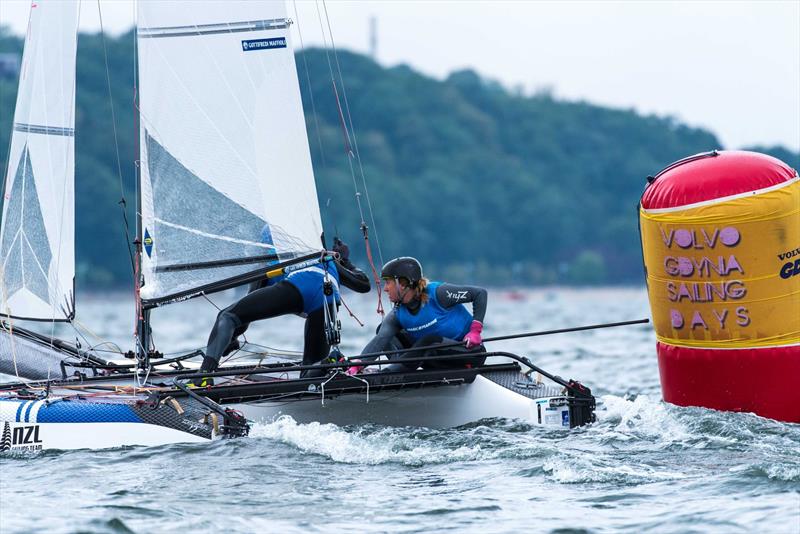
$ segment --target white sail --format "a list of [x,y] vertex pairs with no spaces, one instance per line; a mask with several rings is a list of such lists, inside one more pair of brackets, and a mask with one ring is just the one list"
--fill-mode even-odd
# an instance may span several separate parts
[[[144,299],[158,298],[256,269],[268,263],[251,261],[258,256],[294,257],[321,249],[321,221],[285,3],[270,1],[184,2],[153,0],[139,3],[137,24],[140,100],[141,171]],[[244,259],[242,264],[230,265],[231,261]]]
[[65,320],[63,308],[68,300],[71,304],[75,270],[74,247],[74,149],[75,71],[78,13],[78,2],[63,0],[38,0],[32,3],[21,69],[4,191],[2,221],[0,230],[0,314],[23,318],[47,320]]

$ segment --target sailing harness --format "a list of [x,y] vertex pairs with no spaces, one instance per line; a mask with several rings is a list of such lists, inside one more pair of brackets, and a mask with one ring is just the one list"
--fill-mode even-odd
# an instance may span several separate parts
[[338,318],[338,304],[335,298],[332,298],[334,294],[334,283],[328,269],[328,263],[325,259],[326,253],[323,254],[319,262],[323,264],[323,271],[324,271],[322,288],[323,294],[324,326],[324,330],[327,343],[332,347],[336,348],[341,341],[341,322]]

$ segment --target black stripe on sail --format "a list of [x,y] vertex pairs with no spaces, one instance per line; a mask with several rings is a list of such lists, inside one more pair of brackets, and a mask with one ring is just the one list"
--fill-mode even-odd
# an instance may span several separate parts
[[136,31],[139,38],[153,38],[174,37],[208,35],[226,33],[246,32],[268,30],[282,29],[288,27],[290,23],[289,19],[272,19],[268,20],[249,21],[182,26],[140,28]]
[[[267,275],[265,269],[261,268],[222,280],[221,280],[161,297],[150,299],[142,299],[142,305],[145,310],[155,308],[163,305],[190,299],[202,295],[206,295],[247,284],[256,281],[264,279]],[[279,263],[269,266],[270,271],[284,268],[311,260],[320,259],[321,255],[321,251],[286,260]]]
[[167,272],[184,271],[214,268],[237,265],[241,265],[259,263],[278,260],[280,255],[274,254],[260,256],[236,258],[184,264],[174,264],[155,267],[155,273]]
[[26,123],[14,123],[14,130],[17,131],[37,134],[65,136],[74,137],[74,128],[55,127],[49,126],[28,124]]

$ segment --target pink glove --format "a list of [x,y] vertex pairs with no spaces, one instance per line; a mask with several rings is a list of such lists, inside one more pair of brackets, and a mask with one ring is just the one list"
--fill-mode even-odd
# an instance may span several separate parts
[[[364,368],[364,366],[352,366],[348,368],[347,368],[345,372],[346,374],[351,376],[357,374],[359,374]],[[361,360],[354,359],[356,360],[350,360],[354,362],[358,362]]]
[[467,348],[478,346],[482,343],[481,335],[482,329],[482,322],[475,320],[473,320],[469,331],[464,337],[465,344]]

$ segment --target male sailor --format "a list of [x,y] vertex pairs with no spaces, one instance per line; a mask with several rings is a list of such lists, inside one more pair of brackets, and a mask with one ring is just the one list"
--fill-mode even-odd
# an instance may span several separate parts
[[[359,293],[370,292],[371,285],[367,275],[356,267],[349,259],[349,247],[336,237],[333,251],[338,254],[336,259],[324,260],[318,264],[293,271],[286,275],[262,281],[252,286],[248,294],[219,313],[209,337],[201,369],[202,372],[211,372],[217,369],[221,358],[240,346],[236,338],[245,332],[251,322],[287,314],[297,314],[306,318],[303,357],[303,365],[314,364],[328,356],[330,348],[325,332],[325,306],[340,306],[341,300],[339,290],[340,284]],[[312,373],[304,373],[303,377],[325,374],[319,371]]]
[[[427,361],[422,367],[447,368],[481,365],[486,356],[468,356],[485,352],[481,337],[482,327],[486,311],[488,296],[487,290],[480,287],[430,281],[423,276],[421,263],[413,257],[400,257],[389,261],[382,267],[381,278],[385,284],[384,289],[394,306],[393,310],[385,317],[373,339],[365,347],[361,353],[374,353],[412,347],[420,347],[439,344],[461,342],[457,345],[446,348],[413,351],[389,357],[396,362],[383,369],[390,371],[413,370],[420,366],[415,362],[402,363],[401,359],[441,355],[465,354],[464,358]],[[472,303],[472,314],[465,308],[464,303]]]

